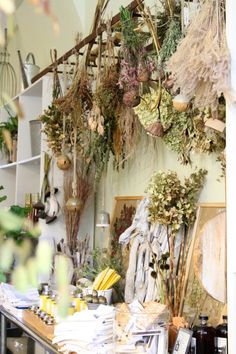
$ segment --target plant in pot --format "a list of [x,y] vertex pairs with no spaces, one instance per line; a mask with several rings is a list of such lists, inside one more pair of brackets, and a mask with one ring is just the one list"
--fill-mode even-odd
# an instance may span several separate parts
[[3,156],[3,157],[7,157],[8,163],[15,162],[16,160],[17,137],[18,129],[18,118],[16,115],[12,115],[7,109],[7,112],[9,115],[8,119],[4,122],[0,122],[0,150]]

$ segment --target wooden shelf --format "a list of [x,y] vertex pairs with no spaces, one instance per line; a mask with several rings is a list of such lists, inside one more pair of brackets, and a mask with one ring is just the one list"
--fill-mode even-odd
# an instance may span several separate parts
[[24,160],[18,161],[19,166],[20,165],[29,164],[40,164],[41,155],[37,155],[37,156],[32,157]]
[[12,162],[14,163],[9,163],[2,165],[0,165],[0,169],[6,169],[15,168],[17,166],[17,162]]

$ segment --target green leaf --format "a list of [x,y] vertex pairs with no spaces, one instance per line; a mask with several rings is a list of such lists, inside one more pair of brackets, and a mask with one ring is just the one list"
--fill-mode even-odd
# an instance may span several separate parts
[[45,274],[46,275],[50,273],[52,266],[52,249],[50,245],[47,241],[41,241],[37,247],[36,254],[36,259],[38,272],[41,274]]
[[29,284],[27,270],[23,265],[20,265],[15,268],[12,274],[12,282],[16,289],[22,292],[26,292],[29,287]]
[[0,268],[4,271],[9,271],[10,268],[13,262],[13,255],[15,246],[13,240],[10,239],[4,242],[3,243],[0,248]]

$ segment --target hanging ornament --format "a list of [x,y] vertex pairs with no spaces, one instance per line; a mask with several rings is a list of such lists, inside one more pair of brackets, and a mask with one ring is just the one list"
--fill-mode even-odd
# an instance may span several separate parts
[[187,96],[180,94],[179,94],[173,98],[173,106],[177,111],[181,112],[185,112],[189,107],[190,100],[189,99]]
[[81,208],[81,203],[78,197],[77,196],[77,186],[76,167],[76,149],[77,131],[77,127],[74,127],[74,139],[73,158],[73,173],[72,192],[72,197],[70,197],[66,203],[66,206],[67,210],[74,212],[78,212]]
[[67,154],[62,153],[57,159],[57,167],[62,170],[67,170],[69,169],[71,165],[71,161]]

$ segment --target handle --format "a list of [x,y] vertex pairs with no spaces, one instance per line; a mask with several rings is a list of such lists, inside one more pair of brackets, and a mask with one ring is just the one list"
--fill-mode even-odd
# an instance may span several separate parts
[[26,75],[24,68],[24,65],[22,59],[20,50],[16,51],[18,52],[18,54],[20,65],[22,77],[23,84],[24,88],[27,88],[29,86],[28,83]]
[[4,31],[4,51],[7,52],[8,39],[7,32],[7,28],[5,28]]
[[[29,52],[26,57],[25,63],[31,64],[35,65],[35,58],[33,53],[31,52]],[[30,57],[32,59],[32,63],[30,63]]]

